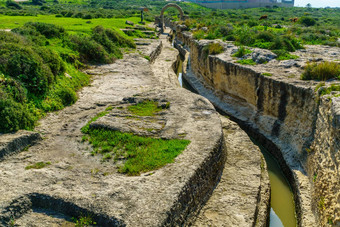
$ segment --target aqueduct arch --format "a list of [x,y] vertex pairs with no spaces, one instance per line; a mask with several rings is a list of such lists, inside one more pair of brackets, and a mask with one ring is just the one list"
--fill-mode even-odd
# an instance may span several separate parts
[[172,3],[170,3],[166,5],[162,8],[160,16],[161,27],[163,28],[164,24],[164,14],[165,10],[171,7],[175,8],[179,11],[180,15],[180,19],[183,20],[184,20],[184,13],[181,7],[176,4]]

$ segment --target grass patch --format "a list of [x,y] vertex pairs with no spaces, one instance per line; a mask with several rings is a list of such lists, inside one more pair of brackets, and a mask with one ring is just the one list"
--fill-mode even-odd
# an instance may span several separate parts
[[140,116],[153,116],[158,112],[162,111],[163,109],[162,107],[158,106],[158,102],[149,100],[145,100],[147,101],[144,101],[134,105],[128,107],[128,110],[133,114]]
[[325,89],[320,89],[319,94],[321,96],[331,94],[331,92],[336,91],[340,91],[340,85],[335,84],[331,84],[331,86]]
[[78,218],[74,218],[73,216],[72,220],[74,221],[75,225],[75,227],[83,227],[95,225],[98,224],[92,219],[94,218],[90,215],[85,215],[87,216],[81,216]]
[[25,170],[34,169],[41,169],[49,165],[51,165],[51,162],[38,162],[32,165],[29,165],[25,167]]
[[256,61],[255,63],[252,59],[245,59],[236,61],[238,63],[244,65],[256,65]]
[[[105,28],[125,28],[126,26],[125,21],[128,20],[136,23],[141,20],[139,17],[121,18],[99,18],[91,19],[91,23],[86,23],[87,20],[80,18],[64,18],[66,17],[59,18],[54,15],[48,15],[26,16],[9,16],[0,14],[0,29],[11,29],[19,27],[22,27],[25,23],[30,22],[41,22],[53,24],[64,27],[66,31],[73,33],[86,33],[90,34],[93,28],[97,26],[102,26]],[[123,36],[127,37],[123,32],[117,29],[117,31]]]
[[290,54],[288,51],[284,50],[273,50],[271,51],[277,55],[277,58],[276,59],[280,61],[283,60],[298,59],[299,57],[300,56]]
[[326,62],[318,63],[308,63],[301,77],[302,80],[312,80],[314,79],[323,81],[334,78],[339,79],[340,79],[340,64],[335,62],[334,62],[324,61]]
[[272,75],[272,73],[268,73],[266,72],[261,74],[264,76],[271,77]]
[[208,45],[203,48],[203,52],[206,57],[210,55],[216,55],[222,53],[224,50],[223,46],[219,43],[209,43]]
[[137,136],[129,133],[125,133],[104,129],[90,129],[86,132],[89,134],[89,141],[92,145],[94,149],[94,154],[103,154],[103,161],[105,161],[113,158],[115,161],[120,160],[124,160],[124,164],[119,167],[119,172],[129,175],[138,175],[143,172],[154,170],[164,166],[168,163],[172,163],[177,156],[183,151],[190,142],[191,141],[178,139],[168,140]]
[[231,56],[240,58],[244,56],[253,52],[254,51],[250,51],[252,50],[246,48],[243,46],[241,46],[236,53]]
[[[110,107],[108,107],[107,109],[106,107],[106,111],[101,112],[99,113],[88,122],[85,126],[81,128],[81,132],[85,133],[86,135],[89,131],[90,127],[89,127],[91,123],[95,121],[99,118],[103,116],[104,116],[110,112],[108,111],[107,110],[109,110]],[[84,141],[88,139],[88,138],[83,136],[82,139],[82,141]]]

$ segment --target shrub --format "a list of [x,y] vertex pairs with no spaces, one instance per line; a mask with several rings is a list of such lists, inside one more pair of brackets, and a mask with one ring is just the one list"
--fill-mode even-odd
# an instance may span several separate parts
[[17,102],[24,103],[26,99],[26,93],[21,83],[11,78],[5,77],[4,75],[0,75],[0,98],[1,98],[5,99],[10,98]]
[[299,58],[298,56],[290,54],[288,51],[281,49],[279,50],[272,50],[274,51],[271,51],[277,55],[277,60],[284,60],[295,59]]
[[70,35],[70,44],[71,48],[78,51],[82,62],[97,63],[110,63],[114,60],[110,58],[110,57],[106,50],[99,44],[95,41],[93,40],[89,37],[76,35],[72,35],[71,37]]
[[58,54],[52,50],[42,47],[34,47],[33,49],[36,53],[40,55],[43,60],[44,64],[45,64],[50,68],[52,73],[53,73],[54,77],[52,82],[54,81],[56,76],[65,73],[65,65],[64,63]]
[[32,27],[41,34],[45,36],[47,38],[61,38],[65,33],[65,29],[59,26],[52,24],[45,23],[39,22],[29,22],[25,24],[24,27]]
[[334,78],[340,79],[340,64],[334,62],[330,62],[326,61],[318,64],[314,62],[315,63],[308,63],[301,77],[301,79],[306,80],[310,80],[314,79],[323,81]]
[[13,1],[8,0],[6,3],[6,6],[10,8],[18,9],[22,9],[22,7],[17,3]]
[[0,71],[7,75],[20,81],[28,90],[30,92],[34,94],[39,95],[43,94],[47,91],[49,78],[52,74],[49,68],[43,64],[41,57],[37,54],[29,47],[25,47],[19,44],[5,43],[0,43]]
[[193,38],[198,40],[203,39],[205,35],[204,31],[200,30],[196,31],[194,31],[193,34]]
[[121,47],[125,47],[136,48],[136,46],[133,40],[125,38],[117,32],[111,29],[105,29],[101,26],[96,26],[93,30],[93,34],[95,34],[97,33],[104,36],[104,35],[108,37],[108,39],[115,43],[117,46]]
[[29,26],[23,26],[25,27],[21,27],[13,29],[12,32],[19,34],[23,36],[29,40],[33,43],[37,45],[44,45],[46,42],[46,37],[41,34],[33,27]]
[[233,30],[233,26],[232,25],[229,25],[225,26],[220,26],[219,29],[219,33],[223,36],[227,36],[232,34]]
[[11,132],[16,131],[20,129],[32,129],[34,126],[36,118],[35,117],[30,111],[26,105],[27,104],[24,104],[18,103],[13,100],[9,98],[5,99],[0,99],[0,132]]
[[203,52],[206,57],[209,55],[216,55],[222,53],[224,50],[223,46],[219,43],[210,43],[203,48]]
[[252,52],[252,51],[248,49],[247,49],[243,46],[241,46],[234,55],[231,56],[235,57],[239,57],[240,58],[247,54],[253,53]]
[[256,35],[256,39],[265,41],[266,42],[271,42],[275,39],[275,35],[271,32],[267,31],[262,31],[264,32],[261,32]]
[[304,25],[309,27],[310,26],[314,26],[316,24],[316,20],[314,18],[305,16],[303,17],[301,17],[299,21],[300,21],[300,23]]
[[67,106],[71,105],[77,101],[77,97],[75,91],[68,87],[60,86],[56,89],[55,93],[59,98],[61,101],[63,105],[63,106]]
[[296,51],[296,49],[303,49],[303,47],[300,43],[294,36],[286,35],[284,36],[279,36],[274,39],[274,41],[270,47],[270,49],[275,50],[281,49],[292,52]]
[[252,30],[246,27],[244,27],[240,29],[237,31],[236,41],[240,44],[242,45],[251,46],[255,41],[255,32]]

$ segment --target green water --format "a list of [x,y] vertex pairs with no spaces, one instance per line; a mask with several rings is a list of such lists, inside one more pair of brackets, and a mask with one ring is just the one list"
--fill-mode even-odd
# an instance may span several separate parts
[[283,226],[286,227],[296,227],[295,207],[293,194],[289,184],[286,179],[281,170],[278,163],[276,161],[266,150],[260,147],[263,154],[265,158],[267,164],[271,187],[271,202],[270,223],[270,227],[279,227]]

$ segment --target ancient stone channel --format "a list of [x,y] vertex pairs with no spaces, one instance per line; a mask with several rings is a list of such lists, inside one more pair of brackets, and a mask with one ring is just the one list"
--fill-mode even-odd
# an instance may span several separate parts
[[[21,131],[13,134],[0,135],[0,227],[15,224],[21,226],[70,226],[73,217],[89,215],[101,226],[267,226],[270,210],[270,185],[266,162],[258,146],[252,142],[252,137],[274,155],[292,187],[296,204],[298,226],[326,226],[329,218],[337,225],[339,218],[339,192],[338,175],[331,174],[328,170],[338,171],[339,109],[335,98],[331,104],[324,97],[316,104],[313,90],[303,83],[283,81],[280,77],[266,78],[254,69],[235,65],[229,57],[235,47],[231,44],[224,44],[227,51],[219,56],[209,56],[203,59],[202,50],[207,41],[197,42],[178,24],[169,24],[177,34],[173,48],[168,40],[169,29],[162,34],[159,40],[136,40],[138,51],[126,55],[123,60],[118,60],[114,64],[95,67],[87,71],[94,76],[91,85],[79,92],[79,99],[74,105],[49,115],[40,121],[34,132]],[[92,123],[90,127],[104,127],[145,136],[168,139],[183,138],[191,141],[188,147],[171,163],[162,168],[132,177],[117,173],[117,165],[111,162],[102,162],[100,158],[90,154],[92,146],[82,140],[81,128],[94,116],[111,106],[109,114]],[[170,103],[170,108],[163,111],[152,119],[147,118],[133,119],[125,110],[127,106],[151,99],[161,104]],[[181,87],[174,70],[179,58],[183,58],[183,76],[203,97]],[[30,165],[38,162],[49,163],[42,169],[24,169]],[[297,62],[287,64],[292,73],[298,73]],[[321,195],[325,208],[317,210]],[[216,112],[215,107],[222,113],[226,113],[231,119]],[[333,49],[327,49],[331,59]],[[305,154],[310,146],[311,154]],[[266,66],[262,71],[271,69]],[[149,126],[154,130],[147,130]]]
[[[336,47],[320,46],[306,46],[306,49],[295,52],[300,58],[296,60],[276,61],[270,52],[254,48],[251,57],[254,61],[267,59],[270,63],[253,66],[245,66],[238,64],[232,55],[238,48],[230,42],[212,41],[204,40],[198,41],[193,39],[191,34],[184,25],[166,21],[165,23],[173,29],[176,34],[174,45],[184,57],[183,68],[183,76],[195,90],[208,99],[221,111],[231,116],[250,135],[257,140],[274,155],[292,187],[295,199],[298,226],[338,226],[340,222],[339,166],[340,160],[339,148],[340,108],[340,97],[334,92],[329,95],[319,97],[316,92],[319,81],[303,81],[299,78],[307,61],[330,61],[339,60],[340,49]],[[212,42],[219,42],[224,48],[224,52],[216,56],[204,54],[204,47]],[[330,80],[325,83],[326,88],[340,82]]]

